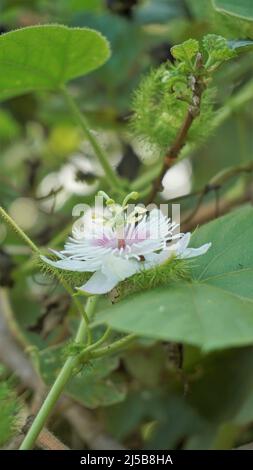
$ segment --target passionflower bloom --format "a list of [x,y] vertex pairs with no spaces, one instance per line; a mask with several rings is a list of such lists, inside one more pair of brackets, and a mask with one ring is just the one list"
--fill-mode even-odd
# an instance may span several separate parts
[[54,267],[65,270],[80,272],[89,272],[94,273],[86,283],[77,289],[92,294],[104,294],[109,292],[120,282],[143,270],[147,270],[157,265],[161,265],[171,258],[190,258],[205,254],[212,244],[208,243],[196,249],[188,247],[191,235],[190,233],[183,234],[178,232],[178,226],[167,217],[158,209],[153,209],[149,212],[137,206],[131,214],[127,214],[127,205],[120,206],[112,203],[104,216],[86,218],[86,224],[83,232],[76,228],[73,229],[73,235],[66,243],[63,250],[59,252],[52,251],[60,259],[56,261],[42,256],[43,260]]

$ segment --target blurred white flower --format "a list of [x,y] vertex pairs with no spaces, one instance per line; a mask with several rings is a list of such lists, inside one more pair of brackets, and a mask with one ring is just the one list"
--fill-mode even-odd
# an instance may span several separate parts
[[161,194],[162,197],[167,200],[183,196],[190,193],[192,184],[191,182],[192,176],[192,169],[190,161],[186,159],[172,166],[166,173],[163,179],[162,184],[164,188]]
[[[87,195],[93,193],[97,190],[99,183],[95,176],[101,176],[102,174],[101,170],[95,167],[93,163],[85,157],[81,155],[74,155],[70,161],[70,162],[64,165],[59,172],[58,177],[59,182],[60,186],[64,187],[65,191],[71,194],[82,195]],[[94,182],[89,182],[85,181],[85,176],[88,180],[89,175],[93,175]],[[83,174],[83,179],[78,178],[78,172]]]
[[[90,161],[89,159],[79,154],[72,157],[69,162],[62,166],[58,172],[54,172],[47,174],[38,187],[37,196],[42,198],[51,193],[56,193],[41,201],[41,205],[44,210],[50,211],[53,205],[58,210],[72,195],[85,196],[96,192],[98,188],[99,182],[97,178],[103,174],[99,166]],[[87,183],[86,179],[88,180],[91,174],[93,181]],[[83,178],[78,178],[78,173],[83,174]]]
[[[41,206],[44,210],[49,211],[53,208],[57,210],[73,195],[84,196],[93,194],[97,191],[99,184],[99,179],[104,176],[104,172],[90,143],[86,140],[80,145],[80,153],[73,154],[69,161],[62,166],[58,172],[54,172],[47,174],[38,187],[37,194],[38,198],[46,198],[41,201]],[[93,130],[92,132],[110,157],[110,163],[114,168],[119,164],[122,158],[122,147],[120,142],[113,132],[105,132],[97,133]],[[53,192],[52,196],[46,197],[46,196]]]

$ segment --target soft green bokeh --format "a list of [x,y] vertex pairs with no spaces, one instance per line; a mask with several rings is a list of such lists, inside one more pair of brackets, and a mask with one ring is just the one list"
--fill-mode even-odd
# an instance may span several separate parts
[[228,14],[237,17],[250,21],[253,21],[253,5],[251,0],[213,0],[214,7],[220,12]]

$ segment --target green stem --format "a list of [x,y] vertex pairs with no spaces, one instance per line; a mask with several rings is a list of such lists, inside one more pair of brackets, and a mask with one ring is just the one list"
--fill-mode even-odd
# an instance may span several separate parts
[[117,189],[121,189],[121,184],[119,179],[114,172],[108,161],[106,154],[91,131],[90,131],[88,123],[84,115],[80,111],[74,100],[68,91],[66,87],[62,87],[62,92],[67,102],[69,107],[73,114],[78,124],[79,124],[88,140],[93,148],[99,160],[101,165],[103,168],[109,184],[110,184]]
[[[39,412],[36,417],[21,446],[19,450],[27,450],[32,449],[35,443],[49,416],[62,392],[66,384],[72,375],[74,369],[78,363],[79,359],[77,355],[74,357],[69,357],[66,361],[52,387]],[[82,342],[85,336],[86,332],[86,325],[84,319],[82,319],[78,330],[76,335],[75,342],[78,343]],[[88,316],[92,315],[95,306],[95,302],[94,298],[90,297],[87,302],[86,311]]]
[[23,240],[35,253],[40,254],[40,250],[39,249],[32,241],[23,231],[16,223],[6,212],[0,205],[0,216]]
[[81,362],[86,356],[90,351],[92,351],[102,344],[107,340],[111,333],[111,329],[112,328],[108,327],[105,332],[103,336],[97,341],[94,343],[87,346],[78,356],[79,361]]
[[93,353],[92,351],[91,357],[94,358],[101,357],[107,355],[111,353],[117,352],[129,345],[129,344],[137,338],[137,334],[130,334],[126,336],[117,341],[102,348],[98,349],[96,349]]
[[83,307],[81,303],[73,293],[72,289],[66,281],[61,275],[56,272],[54,274],[55,276],[59,281],[71,297],[74,304],[81,317],[83,317],[85,323],[87,328],[87,332],[89,340],[89,342],[91,338],[91,334],[89,326],[89,320],[86,312],[83,308]]

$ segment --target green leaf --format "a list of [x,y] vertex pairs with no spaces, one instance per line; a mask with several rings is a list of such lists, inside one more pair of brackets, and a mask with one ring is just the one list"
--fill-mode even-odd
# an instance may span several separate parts
[[96,380],[94,376],[93,381],[86,381],[84,377],[77,377],[72,379],[66,390],[67,394],[80,403],[85,406],[92,409],[99,407],[103,407],[116,404],[124,400],[126,395],[126,390],[125,383],[122,377],[116,374],[112,374],[110,377],[105,380]]
[[213,0],[213,5],[216,10],[222,13],[224,13],[237,17],[250,21],[253,21],[253,7],[252,0]]
[[191,261],[193,281],[189,283],[177,283],[149,291],[129,298],[100,313],[100,319],[109,324],[117,330],[136,333],[140,335],[164,340],[180,342],[195,345],[207,351],[251,344],[253,339],[253,253],[252,249],[253,227],[253,207],[246,207],[238,211],[214,221],[199,229],[192,238],[192,246],[197,247],[208,241],[212,241],[212,247],[206,254]]
[[[212,242],[212,247],[206,254],[193,260],[193,267],[192,272],[195,280],[221,287],[226,286],[226,290],[239,294],[245,298],[253,300],[253,292],[250,288],[250,283],[246,282],[248,275],[250,280],[253,280],[253,252],[252,248],[253,226],[253,209],[250,205],[225,216],[217,219],[203,226],[193,234],[191,245],[194,247],[199,246],[204,240],[208,240]],[[233,282],[235,277],[238,282]]]
[[203,46],[208,53],[212,53],[214,49],[218,49],[216,50],[227,48],[227,40],[222,36],[214,34],[209,34],[203,37]]
[[[164,392],[160,387],[154,387],[153,389],[143,388],[131,387],[124,402],[115,405],[104,410],[104,414],[106,419],[106,426],[110,434],[121,440],[131,436],[132,433],[137,433],[139,426],[143,426],[143,423],[161,419],[164,413],[164,401],[172,403],[172,407],[176,403],[171,396],[168,396],[168,390],[166,394]],[[148,447],[153,449],[156,447]],[[171,425],[170,428],[174,428]]]
[[[73,398],[89,408],[95,408],[99,406],[107,406],[122,401],[125,397],[125,386],[120,376],[115,373],[110,375],[118,366],[118,357],[106,357],[104,358],[95,360],[83,366],[72,378],[66,388],[66,393]],[[64,360],[64,351],[62,347],[53,347],[45,350],[40,354],[41,362],[41,372],[45,381],[49,386],[53,383],[63,364]]]
[[187,400],[198,412],[203,417],[210,423],[219,423],[232,422],[244,425],[252,421],[253,414],[252,409],[244,421],[238,417],[241,415],[242,406],[244,408],[252,395],[253,387],[253,378],[251,373],[253,364],[253,347],[228,350],[206,356],[198,364],[202,372],[199,378],[191,383],[191,392]]
[[20,128],[18,123],[12,116],[8,111],[2,109],[1,111],[0,109],[0,138],[3,142],[13,140],[20,135]]
[[[199,358],[191,372],[184,370],[185,378],[190,380],[190,392],[183,398],[181,392],[177,396],[177,401],[167,394],[167,398],[163,411],[163,419],[159,421],[152,440],[149,444],[151,448],[156,448],[160,444],[165,448],[172,448],[183,438],[185,442],[184,449],[218,449],[231,448],[236,444],[235,440],[242,431],[242,427],[252,422],[252,402],[253,378],[251,373],[253,362],[253,347],[216,352]],[[171,426],[171,422],[175,423],[175,426]]]
[[124,358],[124,363],[127,370],[132,376],[142,384],[147,387],[158,387],[162,383],[162,379],[164,379],[164,370],[166,362],[167,357],[167,353],[161,345],[160,346],[156,344],[154,347],[148,348],[140,348],[128,351]]
[[70,28],[60,25],[40,25],[21,29],[4,34],[0,38],[0,65],[1,69],[0,84],[0,100],[37,90],[52,90],[57,89],[70,80],[88,73],[96,69],[106,61],[110,54],[107,41],[99,32],[85,28]]
[[213,62],[218,61],[224,61],[229,59],[235,56],[236,54],[235,50],[232,50],[229,46],[227,41],[223,36],[212,34],[207,34],[203,39],[203,46],[206,51]]
[[193,39],[189,39],[181,44],[173,46],[171,49],[171,52],[175,59],[188,62],[192,60],[196,55],[199,50],[199,45],[198,41]]

